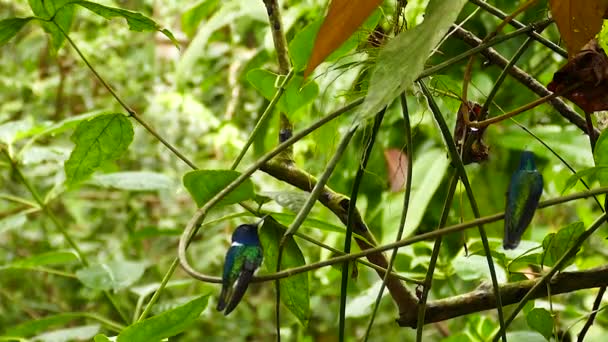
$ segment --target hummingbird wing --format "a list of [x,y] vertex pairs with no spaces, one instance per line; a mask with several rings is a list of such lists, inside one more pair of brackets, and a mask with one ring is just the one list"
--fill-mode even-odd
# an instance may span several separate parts
[[507,204],[505,210],[505,227],[503,245],[504,249],[513,249],[517,247],[525,230],[530,223],[533,217],[541,196],[543,187],[543,178],[541,173],[536,170],[518,170],[513,174],[507,196]]
[[224,314],[227,315],[233,311],[240,301],[245,293],[257,268],[261,265],[263,255],[262,250],[259,246],[247,246],[243,252],[244,258],[240,273],[233,288],[233,290],[228,303],[226,306]]
[[239,265],[239,258],[237,258],[244,246],[236,246],[231,246],[228,250],[225,259],[223,272],[222,279],[222,287],[218,301],[217,308],[215,308],[219,311],[223,311],[226,306],[226,304],[231,295],[232,291],[232,286],[238,277],[241,265]]

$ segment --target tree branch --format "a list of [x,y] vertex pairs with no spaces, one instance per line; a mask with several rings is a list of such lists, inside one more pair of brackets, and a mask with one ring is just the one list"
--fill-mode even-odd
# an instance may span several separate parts
[[[476,312],[493,309],[496,307],[495,298],[491,287],[483,284],[477,289],[469,293],[429,302],[426,309],[425,324],[442,321]],[[583,271],[571,272],[563,272],[554,277],[550,283],[551,295],[573,292],[579,290],[608,286],[608,265],[604,266]],[[540,279],[528,280],[500,285],[500,292],[503,305],[515,304],[519,302],[533,286],[539,283]],[[400,317],[397,322],[403,327],[415,327],[417,322],[409,315]],[[547,297],[547,287],[542,286],[533,294],[532,299]]]
[[[541,83],[521,69],[514,65],[513,67],[508,69],[508,73],[514,78],[538,95],[544,97],[553,94],[544,87]],[[583,132],[587,133],[587,124],[584,118],[577,113],[569,106],[565,102],[558,98],[548,101],[562,116],[575,125],[580,128]],[[470,46],[475,47],[481,44],[482,40],[470,32],[459,27],[455,27],[453,36],[463,41]],[[497,65],[504,69],[508,64],[508,60],[491,48],[480,51],[491,63]],[[595,130],[596,134],[599,136],[600,132]]]
[[[317,179],[303,170],[292,164],[284,163],[271,160],[263,165],[260,169],[272,176],[305,191],[311,192],[317,182]],[[386,285],[390,293],[398,307],[400,316],[411,316],[415,317],[416,311],[414,309],[417,304],[417,300],[414,296],[403,284],[399,279],[389,275]],[[327,186],[325,186],[319,197],[319,201],[330,210],[345,224],[347,223],[350,199],[344,195],[336,192]],[[354,237],[361,251],[376,247],[377,243],[374,236],[363,221],[358,210],[353,211],[353,231],[364,239]],[[380,252],[367,255],[368,260],[372,263],[385,269],[388,267],[388,261],[385,255]],[[380,277],[383,278],[386,272],[376,270]]]

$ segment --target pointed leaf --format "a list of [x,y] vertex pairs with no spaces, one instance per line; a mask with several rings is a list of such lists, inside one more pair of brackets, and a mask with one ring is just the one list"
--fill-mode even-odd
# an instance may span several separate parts
[[312,53],[304,74],[306,78],[323,60],[342,45],[372,13],[382,2],[382,0],[332,0],[326,17],[317,35]]
[[112,342],[112,340],[105,335],[103,334],[99,334],[94,337],[94,342]]
[[133,139],[133,126],[127,117],[121,114],[110,114],[98,116],[91,120],[81,122],[71,137],[71,139],[76,145],[69,158],[65,163],[66,181],[67,185],[72,185],[84,179],[93,173],[93,171],[105,162],[112,161],[119,158],[127,149]]
[[32,340],[39,342],[46,342],[69,341],[80,341],[91,340],[100,330],[101,326],[97,324],[92,325],[88,325],[70,328],[67,328],[49,332],[44,333],[33,337]]
[[54,251],[31,256],[14,262],[4,267],[11,268],[29,268],[33,267],[51,265],[66,264],[78,261],[79,259],[76,253],[72,251]]
[[27,18],[11,18],[0,20],[0,46],[5,44],[23,28],[29,21],[33,19],[31,16]]
[[541,308],[534,308],[526,315],[526,319],[528,326],[541,334],[549,341],[553,333],[553,318],[550,312],[545,309]]
[[146,263],[142,262],[136,262],[124,260],[116,260],[108,262],[96,264],[85,267],[76,272],[77,278],[86,286],[98,290],[108,290],[112,289],[116,291],[129,287],[137,281],[144,274]]
[[57,326],[64,326],[68,323],[78,318],[82,318],[86,316],[85,314],[77,312],[68,312],[66,313],[62,313],[28,321],[11,327],[4,332],[8,335],[17,336],[31,336],[35,334],[50,330],[50,328]]
[[597,176],[603,172],[608,172],[608,165],[600,166],[588,168],[577,172],[573,175],[568,178],[561,193],[563,193],[576,185],[576,183],[584,177],[588,177],[593,181]]
[[449,1],[439,0],[431,0],[426,9],[424,22],[410,30],[403,32],[393,39],[381,50],[371,77],[369,90],[364,102],[358,112],[359,121],[363,121],[375,116],[377,112],[390,103],[401,93],[412,85],[423,70],[426,61],[430,53],[445,35],[450,27],[454,23],[467,0],[453,0]]
[[107,19],[110,19],[116,17],[121,17],[126,20],[130,30],[137,31],[158,31],[164,34],[168,38],[179,48],[179,43],[170,31],[163,28],[153,20],[138,12],[106,6],[96,3],[88,1],[74,1],[74,3],[83,7]]
[[[218,193],[228,186],[233,181],[240,176],[239,172],[231,170],[199,170],[186,173],[183,178],[184,185],[196,202],[199,207],[203,206],[206,203]],[[222,199],[217,205],[228,205],[255,198],[255,194],[253,184],[251,180],[247,179],[234,190]]]
[[207,307],[209,293],[176,308],[136,323],[128,327],[120,333],[117,339],[118,342],[140,342],[158,341],[178,334],[184,331],[197,320],[201,313]]
[[[308,273],[300,273],[280,280],[280,295],[281,301],[298,319],[302,325],[307,326],[310,315],[309,290],[309,284]],[[280,241],[285,231],[270,218],[265,220],[263,225],[260,230],[260,239],[264,252],[264,262],[268,271],[273,272],[276,270],[278,257],[278,249]],[[281,269],[285,269],[305,265],[305,259],[299,247],[293,237],[289,237],[284,246],[281,263]]]
[[561,36],[567,46],[569,57],[573,57],[588,41],[594,38],[601,29],[604,16],[608,7],[608,0],[585,1],[575,0],[549,0],[551,14],[557,25]]
[[[550,233],[544,238],[542,244],[544,252],[541,256],[541,263],[547,266],[552,266],[564,255],[566,251],[574,245],[580,236],[585,230],[583,222],[576,222],[561,229],[556,233]],[[573,261],[572,260],[563,265],[562,269],[569,265]]]

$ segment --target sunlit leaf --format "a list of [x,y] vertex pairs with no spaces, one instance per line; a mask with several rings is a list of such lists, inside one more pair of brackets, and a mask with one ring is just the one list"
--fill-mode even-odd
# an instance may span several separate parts
[[309,75],[323,60],[342,45],[372,13],[382,2],[382,0],[332,0],[326,17],[317,34],[313,50],[305,71],[305,76]]
[[[309,284],[308,273],[300,273],[280,280],[280,295],[281,301],[298,319],[302,325],[307,326],[310,317]],[[285,231],[280,228],[272,219],[266,219],[260,230],[260,239],[264,252],[264,263],[268,272],[275,272],[277,265],[279,243]],[[299,247],[293,238],[291,237],[286,240],[282,254],[281,269],[285,269],[305,265],[305,259]]]
[[436,0],[431,0],[426,9],[424,22],[410,30],[404,31],[382,48],[373,71],[370,82],[370,87],[364,102],[359,109],[358,114],[360,122],[366,120],[374,116],[384,107],[393,101],[398,95],[411,86],[423,70],[426,61],[430,53],[445,35],[450,27],[456,20],[466,0],[454,0],[450,1]]
[[127,117],[121,114],[109,114],[98,116],[91,120],[81,122],[71,137],[71,139],[76,145],[69,158],[65,163],[66,183],[71,185],[83,180],[94,172],[94,170],[105,162],[112,161],[118,158],[125,152],[132,141],[134,133],[132,124]]
[[165,175],[159,173],[146,171],[132,171],[128,172],[120,172],[105,174],[98,174],[93,177],[90,183],[103,187],[131,191],[147,191],[166,190],[172,188],[172,182],[170,178]]
[[75,273],[77,277],[85,286],[98,290],[112,290],[117,291],[128,287],[135,283],[143,274],[146,266],[146,262],[136,262],[124,260],[116,260],[108,262],[95,264],[82,268]]
[[76,341],[91,340],[100,330],[101,326],[97,324],[93,325],[88,325],[62,329],[44,333],[33,337],[32,339],[33,341],[46,342],[69,341]]
[[578,51],[601,30],[603,18],[608,7],[608,0],[585,1],[575,0],[549,0],[551,14],[557,25],[561,36],[567,47],[570,58]]
[[[183,182],[184,185],[196,202],[199,207],[201,207],[217,194],[224,189],[233,181],[240,176],[239,172],[231,170],[198,170],[189,172],[183,176]],[[247,179],[234,190],[225,196],[217,205],[228,205],[255,198],[254,188],[251,180]]]
[[178,307],[129,326],[120,333],[117,339],[118,342],[140,342],[159,341],[165,338],[177,335],[185,330],[189,327],[197,320],[201,313],[207,306],[209,294],[206,294]]

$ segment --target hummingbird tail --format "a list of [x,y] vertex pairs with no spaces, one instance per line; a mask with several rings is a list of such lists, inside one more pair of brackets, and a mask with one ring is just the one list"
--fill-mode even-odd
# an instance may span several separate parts
[[227,305],[224,314],[227,315],[233,311],[240,301],[244,295],[246,291],[253,276],[255,270],[243,270],[240,274],[239,278],[237,280],[236,284],[234,285],[233,292]]
[[225,309],[226,305],[226,300],[228,293],[228,287],[224,285],[223,284],[221,291],[218,301],[217,308],[216,306],[217,311],[222,311]]

